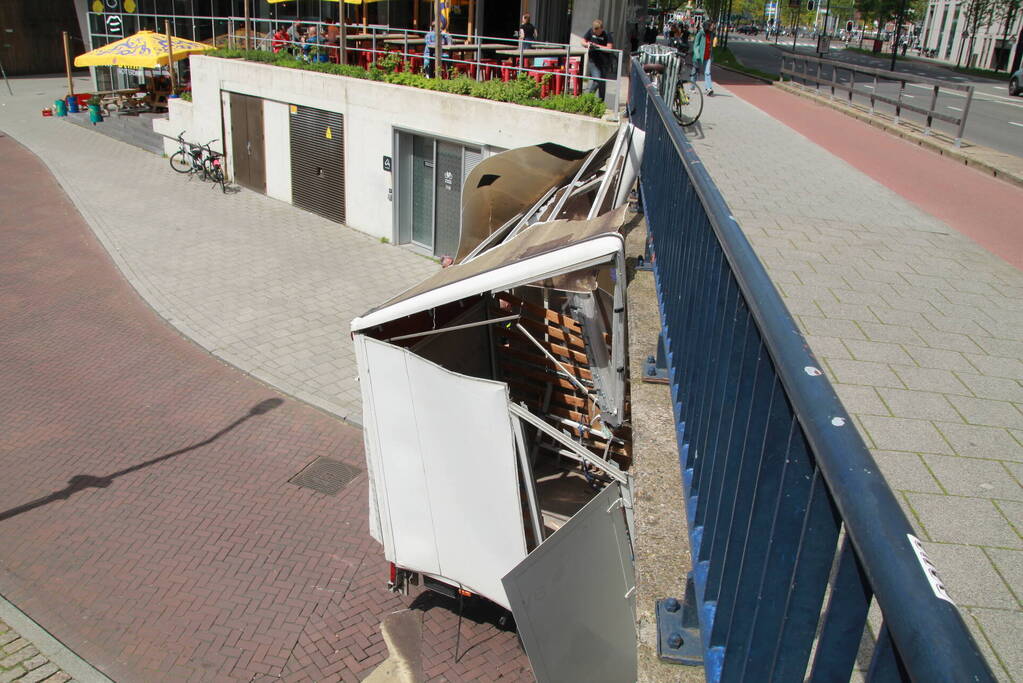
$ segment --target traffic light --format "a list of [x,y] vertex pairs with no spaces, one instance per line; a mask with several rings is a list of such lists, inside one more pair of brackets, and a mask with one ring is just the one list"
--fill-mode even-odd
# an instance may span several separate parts
[[853,23],[850,19],[850,21],[847,21],[846,27],[846,31],[852,32],[853,28]]
[[813,11],[815,7],[815,3],[814,0],[807,0],[807,11]]

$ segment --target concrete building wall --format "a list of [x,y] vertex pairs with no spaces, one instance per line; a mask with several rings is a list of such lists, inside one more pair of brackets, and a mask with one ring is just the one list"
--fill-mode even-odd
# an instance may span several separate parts
[[[394,157],[394,133],[397,129],[461,142],[471,146],[509,148],[551,142],[578,149],[597,147],[615,130],[614,124],[591,118],[534,108],[351,78],[242,61],[192,55],[191,60],[193,102],[173,105],[168,120],[155,123],[156,131],[172,137],[187,127],[186,139],[202,141],[225,137],[225,150],[230,154],[229,116],[223,111],[222,92],[234,92],[263,98],[267,168],[267,194],[290,202],[290,149],[287,120],[288,105],[301,105],[342,113],[345,119],[345,182],[347,225],[374,236],[393,239],[392,174],[383,170],[383,156]],[[175,143],[168,145],[168,152],[178,148]]]
[[289,104],[265,99],[263,106],[264,136],[266,148],[266,192],[268,196],[287,202],[291,202],[292,192],[290,145]]
[[984,17],[977,27],[976,35],[971,37],[973,27],[968,25],[967,8],[969,3],[958,0],[932,0],[925,14],[922,47],[937,51],[935,58],[949,63],[985,69],[994,68],[998,49],[1008,49],[1006,67],[1018,62],[1018,55],[1023,55],[1023,46],[1020,39],[1023,28],[1023,11],[1018,12],[1008,26],[998,16],[991,19]]

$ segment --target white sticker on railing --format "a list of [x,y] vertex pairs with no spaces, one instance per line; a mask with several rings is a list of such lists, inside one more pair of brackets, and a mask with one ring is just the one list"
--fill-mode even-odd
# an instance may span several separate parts
[[954,605],[955,604],[947,592],[939,576],[935,567],[929,559],[920,540],[912,534],[906,534],[917,556],[919,562],[937,598],[945,600]]
[[822,371],[818,368],[811,366],[807,366],[803,369],[809,376],[814,377],[822,375]]
[[846,420],[841,417],[834,417],[831,421],[831,425],[838,427],[844,426],[846,424]]

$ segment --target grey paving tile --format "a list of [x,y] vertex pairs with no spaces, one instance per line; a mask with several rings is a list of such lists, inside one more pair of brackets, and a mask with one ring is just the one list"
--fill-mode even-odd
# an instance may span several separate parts
[[861,415],[867,414],[887,416],[891,416],[889,409],[880,398],[875,387],[867,386],[835,383],[833,386],[842,403],[850,413]]
[[1023,428],[1023,414],[1012,403],[971,397],[950,395],[948,399],[965,419],[968,423],[1010,428]]
[[1020,382],[1014,379],[999,377],[992,377],[966,372],[958,372],[958,377],[977,397],[1006,401],[1023,402],[1023,387]]
[[864,335],[859,329],[854,321],[838,319],[832,319],[807,315],[801,315],[799,319],[800,325],[806,334],[821,336],[838,337],[846,340],[853,339],[863,339]]
[[964,354],[968,361],[977,368],[980,374],[989,378],[1007,378],[1017,380],[1023,379],[1023,361],[1015,358],[1006,358],[984,354]]
[[896,344],[867,341],[855,339],[848,339],[844,342],[855,360],[911,365],[913,361],[900,345]]
[[826,362],[832,372],[836,381],[842,383],[867,385],[879,387],[887,387],[904,388],[903,384],[896,375],[887,365],[880,363],[850,360],[836,359]]
[[961,456],[1023,462],[1023,448],[1008,430],[1002,428],[952,423],[937,423],[937,427],[951,444],[956,454]]
[[958,379],[952,371],[934,368],[923,368],[915,366],[904,366],[898,365],[891,368],[894,371],[908,389],[949,394],[973,395],[970,389]]
[[1019,644],[1019,634],[1023,632],[1023,611],[1015,610],[997,610],[971,607],[967,610],[978,622],[1002,666],[1013,677],[1007,680],[1018,680],[1018,676],[1023,672],[1023,649]]
[[974,546],[925,542],[924,546],[930,560],[937,567],[943,583],[954,601],[960,606],[971,606],[1007,609],[1014,609],[1018,607],[1017,600],[982,548]]
[[932,423],[921,420],[864,415],[858,417],[877,448],[881,450],[904,451],[920,453],[953,454],[952,448]]
[[860,321],[859,326],[869,340],[879,342],[888,342],[898,344],[909,344],[919,346],[926,345],[912,327]]
[[992,548],[986,548],[985,551],[991,560],[994,566],[1006,584],[1017,600],[1017,607],[1023,607],[1023,551]]
[[946,456],[924,455],[923,459],[930,469],[947,492],[956,495],[1023,501],[1023,487],[1008,475],[1003,462],[956,456]]
[[[974,372],[974,368],[959,351],[952,350],[905,345],[904,349],[919,366],[967,373]],[[923,336],[923,330],[916,330]]]
[[897,417],[949,421],[959,421],[961,418],[945,396],[939,393],[889,388],[882,387],[876,390],[890,410],[892,415]]
[[940,494],[944,493],[934,476],[921,459],[920,455],[913,453],[890,451],[880,451],[874,450],[872,454],[891,488],[901,491],[909,491]]
[[1023,548],[1023,541],[991,500],[985,499],[915,493],[904,493],[931,541],[940,543],[969,544],[1014,549]]
[[1023,502],[1016,500],[998,500],[994,503],[1001,511],[1013,526],[1019,536],[1023,536]]
[[814,335],[804,335],[807,342],[814,354],[820,359],[853,359],[848,350],[840,338]]

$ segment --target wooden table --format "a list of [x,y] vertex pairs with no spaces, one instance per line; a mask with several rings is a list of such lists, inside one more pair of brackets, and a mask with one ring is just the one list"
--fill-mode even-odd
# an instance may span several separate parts
[[496,43],[484,43],[482,44],[461,44],[447,45],[443,48],[447,51],[454,52],[483,51],[499,50],[506,47],[506,44]]
[[370,41],[374,39],[386,42],[398,38],[402,38],[404,34],[397,33],[379,34],[362,33],[360,34],[350,34],[346,35],[346,40],[351,41]]
[[523,57],[563,57],[567,55],[572,56],[584,56],[588,49],[580,47],[572,47],[567,49],[547,48],[530,48],[521,50],[515,49],[511,49],[497,50],[497,54],[517,57],[521,55]]

